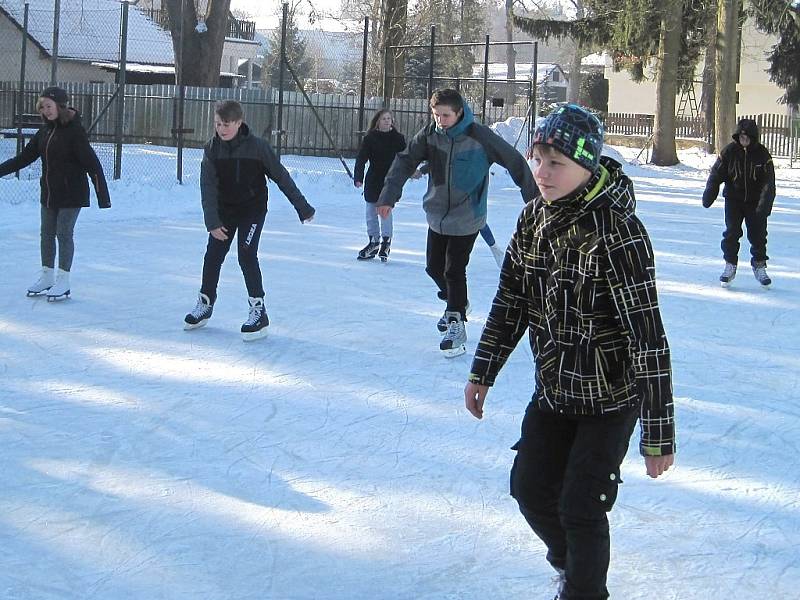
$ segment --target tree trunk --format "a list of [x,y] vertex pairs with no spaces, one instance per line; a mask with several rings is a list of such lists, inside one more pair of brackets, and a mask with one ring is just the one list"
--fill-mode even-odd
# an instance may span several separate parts
[[[574,41],[574,47],[573,52],[570,58],[569,77],[567,93],[567,101],[577,103],[579,102],[581,81],[582,81],[581,64],[585,50],[579,42]],[[581,19],[585,17],[584,5],[582,0],[575,0],[574,5],[576,9],[576,18]]]
[[[513,0],[505,0],[505,22],[506,42],[513,42],[514,37],[513,36],[514,29],[512,20],[513,10]],[[517,53],[513,45],[509,44],[506,48],[507,76],[507,79],[512,80],[516,80],[515,64],[516,66],[516,57]]]
[[396,50],[388,50],[389,47],[403,44],[405,37],[407,25],[407,0],[386,0],[383,28],[384,32],[384,49],[388,51],[386,67],[390,74],[388,96],[396,98],[402,97],[404,82],[403,76],[405,68],[405,52]]
[[570,61],[568,87],[567,92],[567,102],[579,103],[581,80],[582,82],[581,64],[583,56],[583,51],[581,46],[576,42]]
[[678,163],[675,139],[675,102],[678,88],[677,75],[682,32],[681,21],[683,4],[682,0],[665,0],[664,5],[664,12],[662,16],[659,49],[659,65],[656,82],[656,110],[654,126],[652,163],[661,166],[670,166]]
[[200,33],[196,30],[197,16],[194,3],[183,0],[183,48],[181,49],[181,0],[165,0],[168,13],[175,57],[176,82],[189,86],[210,87],[219,87],[223,45],[228,32],[228,19],[231,0],[208,0],[208,14],[205,19],[207,31]]
[[738,76],[738,69],[739,35],[738,22],[741,6],[741,0],[719,0],[717,18],[716,63],[715,118],[715,149],[718,153],[730,140],[730,136],[734,130],[736,122],[736,87]]
[[716,54],[717,9],[715,4],[709,12],[706,28],[707,34],[707,40],[702,80],[701,111],[704,121],[704,130],[712,134],[712,141],[707,149],[710,153],[714,151],[715,110],[716,70],[715,72]]

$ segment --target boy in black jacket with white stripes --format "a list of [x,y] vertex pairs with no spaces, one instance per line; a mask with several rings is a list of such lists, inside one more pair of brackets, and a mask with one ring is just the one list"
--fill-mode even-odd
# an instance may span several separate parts
[[260,236],[267,212],[267,178],[272,179],[292,203],[302,223],[310,222],[316,212],[298,189],[267,141],[252,134],[245,123],[242,106],[237,101],[227,100],[216,103],[214,120],[216,134],[205,146],[201,169],[201,194],[205,225],[209,233],[207,249],[204,259],[201,289],[195,309],[185,317],[185,330],[193,329],[204,326],[212,315],[222,265],[236,234],[238,238],[238,260],[244,276],[249,298],[249,316],[241,328],[242,337],[246,341],[264,337],[269,322],[264,303],[264,289],[257,255]]
[[649,476],[656,478],[672,465],[675,448],[670,353],[657,302],[652,248],[645,228],[634,214],[635,202],[632,183],[615,160],[600,156],[603,140],[602,125],[589,111],[570,103],[555,110],[535,131],[532,151],[534,178],[541,194],[524,208],[504,259],[498,290],[476,351],[465,393],[466,408],[477,418],[482,418],[485,396],[509,356],[527,329],[535,362],[535,390],[523,420],[521,438],[513,448],[517,453],[511,473],[511,493],[530,526],[548,547],[547,559],[559,574],[558,600],[600,600],[608,598],[606,582],[610,553],[608,513],[616,500],[620,478],[620,467],[637,420],[641,420],[642,436],[640,446]]

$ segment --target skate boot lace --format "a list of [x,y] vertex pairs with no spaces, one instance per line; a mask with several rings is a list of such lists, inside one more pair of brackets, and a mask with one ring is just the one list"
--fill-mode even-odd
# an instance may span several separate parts
[[450,321],[444,340],[449,340],[455,343],[462,343],[465,336],[465,330],[463,321],[460,320]]
[[261,315],[262,309],[263,311],[263,306],[259,304],[259,305],[250,306],[250,310],[248,318],[245,324],[249,326],[253,325],[257,323]]
[[191,314],[194,318],[199,318],[203,316],[207,313],[208,309],[208,305],[203,302],[202,298],[199,298],[195,307]]
[[759,281],[763,281],[768,278],[766,270],[766,265],[762,263],[757,263],[754,267],[755,276]]

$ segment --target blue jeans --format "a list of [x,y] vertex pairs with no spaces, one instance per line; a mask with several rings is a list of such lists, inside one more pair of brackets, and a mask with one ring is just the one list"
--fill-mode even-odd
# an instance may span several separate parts
[[[393,233],[393,219],[391,211],[385,219],[379,217],[375,203],[365,202],[366,206],[365,213],[368,237],[372,238],[376,238],[381,236],[386,237],[392,237]],[[380,219],[380,228],[379,226]]]
[[566,574],[566,598],[570,600],[605,600],[609,596],[606,584],[610,555],[609,527],[607,513],[613,506],[621,483],[620,470],[638,415],[638,410],[599,417],[571,417],[542,411],[530,403],[523,418],[521,439],[514,447],[517,453],[511,473],[511,494],[518,502],[520,510],[530,526],[548,548],[547,559],[555,569],[563,569]]

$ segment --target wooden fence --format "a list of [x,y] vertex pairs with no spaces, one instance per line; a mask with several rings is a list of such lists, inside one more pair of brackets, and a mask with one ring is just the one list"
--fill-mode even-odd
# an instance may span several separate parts
[[[343,94],[310,94],[312,109],[299,92],[285,92],[283,98],[283,128],[282,153],[287,154],[354,157],[362,135],[359,121],[359,96]],[[186,147],[201,147],[213,134],[213,104],[220,99],[234,99],[242,103],[251,131],[276,143],[278,93],[275,89],[211,88],[186,88],[185,92],[184,117],[185,142]],[[172,85],[127,85],[122,130],[124,143],[175,146],[178,140],[173,132],[177,127],[178,88]],[[86,128],[105,110],[91,134],[92,141],[113,142],[116,130],[117,104],[107,106],[117,88],[114,84],[63,83],[72,99],[72,105],[81,111]],[[800,157],[800,120],[783,115],[764,114],[748,116],[757,122],[761,131],[761,140],[775,157]],[[35,112],[37,97],[47,83],[26,83],[22,107],[19,111],[18,82],[0,82],[0,128],[9,129],[15,127],[14,114]],[[395,115],[398,130],[409,138],[429,121],[429,109],[426,99],[390,99],[390,106]],[[649,136],[653,130],[653,115],[641,114],[611,113],[605,119],[606,131],[616,134]],[[709,140],[702,119],[678,118],[676,137]],[[524,117],[527,104],[507,105],[501,109],[487,109],[487,125],[512,116]],[[365,98],[364,123],[365,129],[372,114],[382,106],[382,98]],[[332,140],[328,139],[314,112],[319,114]],[[472,110],[480,115],[480,106],[474,105]]]
[[[357,151],[361,137],[359,118],[359,97],[351,94],[309,94],[313,109],[299,92],[283,92],[282,153],[289,154],[324,156],[337,156],[339,152],[352,158]],[[235,99],[243,104],[247,123],[253,132],[276,143],[278,93],[275,89],[211,88],[186,87],[185,92],[184,115],[184,144],[188,147],[201,147],[213,134],[213,104],[220,99]],[[177,127],[178,89],[175,85],[141,85],[127,84],[122,132],[124,143],[174,146],[177,140],[173,132]],[[107,107],[116,89],[115,84],[63,83],[71,98],[71,104],[81,112],[84,125],[88,128],[102,111],[107,108],[91,133],[91,140],[99,142],[110,142],[114,140],[117,115],[116,101]],[[26,83],[21,111],[18,107],[19,95],[17,82],[0,82],[0,128],[13,128],[15,114],[35,112],[36,99],[48,83]],[[390,108],[394,111],[398,130],[409,138],[429,121],[429,107],[426,99],[390,99]],[[527,104],[511,104],[500,108],[494,107],[487,108],[486,118],[490,124],[514,116],[525,117]],[[382,107],[382,98],[365,98],[364,125],[366,129],[373,113]],[[330,140],[315,115],[315,110],[330,135]],[[480,115],[480,107],[472,106],[475,112]]]
[[[757,122],[760,132],[760,142],[769,150],[773,157],[784,158],[800,158],[800,119],[778,114],[760,114],[758,115],[741,115],[737,118],[748,118]],[[606,132],[611,134],[649,136],[653,133],[654,115],[629,113],[609,113],[605,120]],[[681,117],[676,119],[676,138],[700,139],[713,144],[711,133],[706,131],[704,120],[700,118]]]

